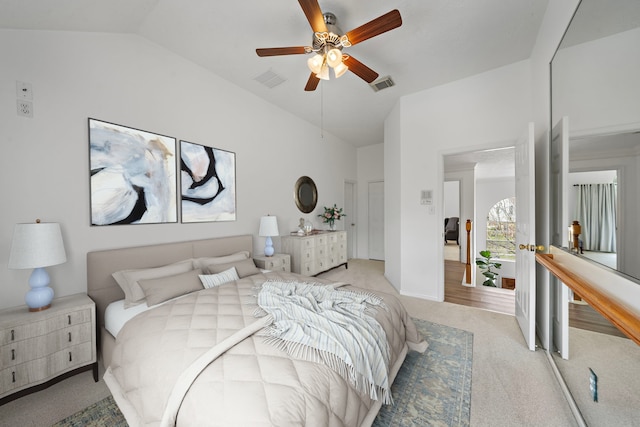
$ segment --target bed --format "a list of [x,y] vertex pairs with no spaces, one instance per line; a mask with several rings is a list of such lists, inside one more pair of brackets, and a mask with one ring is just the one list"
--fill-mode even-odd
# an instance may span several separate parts
[[[187,426],[196,425],[277,425],[366,426],[371,424],[383,403],[391,403],[390,386],[409,350],[424,351],[427,347],[400,301],[393,295],[369,292],[348,285],[286,272],[265,271],[256,268],[251,258],[252,235],[244,235],[92,252],[87,254],[88,294],[96,303],[99,332],[99,350],[106,370],[104,378],[129,425]],[[315,311],[293,304],[295,309],[313,316],[300,327],[311,333],[301,337],[286,336],[294,329],[284,326],[282,299],[288,307],[292,294],[295,299],[315,298],[311,304],[329,308],[338,321],[325,328],[306,327],[317,322]],[[345,330],[337,326],[346,316],[356,323],[347,327],[358,340],[345,344],[333,337],[318,347],[314,331],[330,329]],[[113,312],[126,314],[124,320],[105,322],[105,313],[110,320]]]

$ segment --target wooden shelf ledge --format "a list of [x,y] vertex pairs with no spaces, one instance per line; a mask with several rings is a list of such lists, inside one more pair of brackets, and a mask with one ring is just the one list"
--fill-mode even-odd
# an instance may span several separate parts
[[607,292],[602,286],[598,286],[582,276],[578,274],[569,267],[557,261],[553,254],[544,254],[536,253],[536,261],[547,269],[563,283],[575,292],[594,309],[607,319],[637,344],[640,345],[640,320],[638,313]]

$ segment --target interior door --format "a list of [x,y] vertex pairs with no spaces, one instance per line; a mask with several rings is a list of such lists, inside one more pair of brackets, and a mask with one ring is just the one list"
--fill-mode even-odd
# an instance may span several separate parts
[[[552,129],[550,153],[551,162],[550,167],[550,193],[551,201],[550,211],[555,215],[551,218],[552,244],[559,246],[566,246],[568,242],[567,228],[570,224],[568,203],[569,199],[569,187],[568,178],[569,166],[568,162],[569,156],[569,126],[567,117],[563,117]],[[550,283],[554,295],[552,309],[553,346],[555,350],[559,352],[562,358],[569,359],[569,323],[568,308],[570,290],[554,276],[550,274]]]
[[356,198],[355,183],[346,181],[344,185],[344,191],[345,203],[344,201],[345,212],[348,216],[345,217],[345,229],[347,232],[347,258],[350,259],[356,258],[355,254],[357,245],[356,213]]
[[[529,349],[535,351],[535,299],[536,295],[535,228],[535,155],[534,124],[530,122],[524,135],[517,141],[515,152],[516,202],[516,247],[521,248],[516,253],[516,274],[515,307],[516,317]],[[529,249],[533,246],[533,250]]]
[[368,193],[368,245],[368,258],[375,260],[385,260],[384,245],[384,181],[369,182]]

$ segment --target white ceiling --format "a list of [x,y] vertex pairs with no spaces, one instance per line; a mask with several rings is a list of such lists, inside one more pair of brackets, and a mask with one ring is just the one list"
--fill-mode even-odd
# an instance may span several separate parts
[[[303,90],[309,75],[305,55],[297,55],[259,58],[255,52],[256,48],[298,46],[311,44],[312,30],[296,0],[252,0],[232,1],[192,0],[0,0],[0,28],[39,30],[86,31],[137,34],[210,70],[221,77],[357,146],[383,143],[383,122],[399,97],[522,60],[530,56],[548,0],[405,0],[395,1],[373,0],[319,0],[321,10],[336,14],[339,28],[347,32],[393,9],[399,9],[403,20],[401,27],[363,42],[344,51],[379,73],[380,77],[391,76],[396,86],[376,93],[362,80],[351,72],[339,79],[321,83],[315,93]],[[254,79],[269,70],[284,78],[285,82],[270,90]]]

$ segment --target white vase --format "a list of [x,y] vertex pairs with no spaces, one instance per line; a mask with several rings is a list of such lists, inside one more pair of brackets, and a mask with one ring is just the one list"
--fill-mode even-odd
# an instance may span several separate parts
[[336,231],[336,226],[335,222],[331,222],[333,223],[329,223],[329,230],[332,231]]

